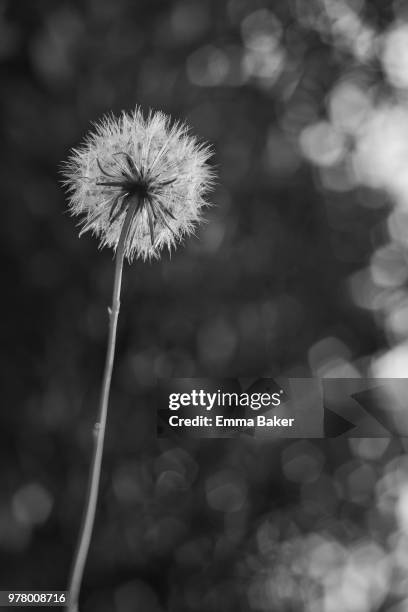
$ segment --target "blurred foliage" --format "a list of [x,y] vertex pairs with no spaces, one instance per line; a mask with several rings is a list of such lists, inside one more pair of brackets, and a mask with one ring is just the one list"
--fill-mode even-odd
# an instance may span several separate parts
[[153,264],[135,263],[125,271],[119,338],[100,503],[83,592],[83,612],[126,611],[310,610],[336,611],[406,610],[408,550],[407,469],[405,442],[376,440],[262,443],[251,440],[222,440],[181,443],[157,441],[149,428],[155,377],[226,376],[405,376],[408,359],[407,225],[408,81],[408,15],[405,3],[356,0],[184,0],[174,1],[86,0],[66,2],[12,0],[0,2],[1,192],[6,221],[0,225],[3,272],[1,359],[2,370],[0,540],[1,588],[62,589],[66,583],[84,500],[94,418],[103,363],[113,268],[111,251],[98,251],[95,238],[79,238],[74,221],[68,217],[58,167],[94,121],[109,111],[155,108],[187,121],[199,136],[213,143],[219,180],[206,226],[173,255]]

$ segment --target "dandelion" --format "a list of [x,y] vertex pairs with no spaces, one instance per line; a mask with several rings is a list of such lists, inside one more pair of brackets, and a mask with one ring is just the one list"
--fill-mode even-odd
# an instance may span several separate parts
[[157,258],[164,247],[170,249],[185,236],[191,234],[202,216],[202,209],[207,203],[203,197],[212,183],[212,173],[206,163],[211,154],[207,146],[198,144],[197,140],[189,135],[186,125],[171,124],[168,117],[160,112],[150,114],[145,120],[140,110],[136,109],[132,115],[123,113],[120,118],[106,117],[86,140],[83,146],[74,151],[65,167],[66,182],[70,195],[70,207],[73,214],[82,216],[82,233],[90,231],[100,237],[101,246],[117,247],[127,212],[137,200],[125,242],[125,256],[131,261],[134,256],[146,259]]
[[192,233],[196,225],[202,218],[202,210],[207,204],[205,196],[213,181],[213,173],[207,163],[211,154],[208,146],[200,144],[189,132],[185,125],[171,122],[162,112],[150,113],[146,119],[138,108],[131,114],[124,113],[118,118],[106,116],[79,148],[73,151],[63,170],[72,214],[81,216],[81,234],[90,231],[100,238],[100,245],[112,247],[115,251],[115,270],[106,359],[97,421],[94,430],[94,445],[87,500],[70,582],[68,608],[70,612],[77,612],[80,589],[94,524],[100,477],[109,398],[116,340],[123,266],[125,256],[130,262],[136,257],[146,260],[158,258],[164,247],[170,250],[186,236]]

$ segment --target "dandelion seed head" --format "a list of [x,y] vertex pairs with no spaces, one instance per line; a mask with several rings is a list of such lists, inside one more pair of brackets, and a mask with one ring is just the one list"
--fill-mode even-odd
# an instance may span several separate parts
[[194,232],[197,223],[202,220],[202,209],[209,204],[205,196],[213,184],[214,173],[207,163],[212,154],[209,147],[190,135],[186,124],[172,123],[169,117],[160,112],[150,113],[145,119],[140,109],[136,108],[132,114],[123,113],[117,118],[112,115],[104,117],[94,128],[79,148],[73,150],[63,169],[64,181],[69,193],[69,204],[72,214],[81,216],[82,233],[90,231],[100,238],[100,245],[116,249],[128,207],[137,201],[134,215],[126,238],[125,255],[130,261],[135,257],[146,259],[157,258],[165,246],[170,251],[180,240]]

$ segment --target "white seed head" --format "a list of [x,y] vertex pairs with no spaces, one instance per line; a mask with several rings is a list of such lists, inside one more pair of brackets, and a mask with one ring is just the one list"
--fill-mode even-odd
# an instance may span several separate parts
[[116,248],[129,204],[137,202],[136,209],[125,243],[125,255],[131,261],[134,256],[144,259],[158,258],[164,246],[170,250],[184,237],[192,233],[196,225],[202,219],[202,208],[209,204],[204,197],[213,184],[214,175],[207,163],[212,154],[209,147],[198,142],[196,138],[190,135],[185,125],[171,122],[170,118],[160,112],[150,113],[145,120],[140,108],[129,114],[123,112],[120,117],[106,116],[98,123],[79,148],[73,150],[63,169],[65,180],[69,193],[69,203],[72,214],[82,216],[82,233],[89,231],[100,237],[100,245]]

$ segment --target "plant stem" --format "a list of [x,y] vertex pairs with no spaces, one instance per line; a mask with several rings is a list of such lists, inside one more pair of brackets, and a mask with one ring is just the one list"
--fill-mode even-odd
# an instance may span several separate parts
[[94,429],[94,444],[85,511],[72,571],[69,588],[68,605],[68,612],[79,612],[78,603],[81,584],[93,530],[100,480],[101,468],[109,398],[114,360],[118,316],[120,308],[120,296],[126,241],[133,218],[138,206],[138,198],[131,198],[129,203],[117,247],[115,259],[115,271],[112,301],[112,306],[110,310],[109,333],[103,379],[97,420]]

